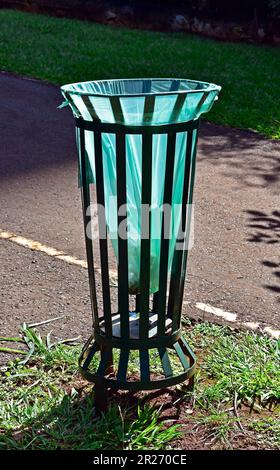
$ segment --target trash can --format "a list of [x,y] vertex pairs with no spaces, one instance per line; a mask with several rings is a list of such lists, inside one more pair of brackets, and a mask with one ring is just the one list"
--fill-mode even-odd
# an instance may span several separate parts
[[[132,390],[152,390],[174,385],[188,379],[192,387],[196,359],[181,331],[181,313],[188,253],[189,249],[198,126],[200,115],[210,110],[221,88],[214,84],[184,79],[152,79],[106,80],[77,83],[62,86],[61,90],[65,100],[64,105],[69,105],[75,117],[79,165],[79,183],[81,187],[88,271],[93,318],[93,334],[84,346],[80,359],[80,367],[84,377],[95,383],[96,406],[106,408],[106,388]],[[92,239],[89,235],[90,213],[90,185],[95,184],[98,213],[102,300],[98,302],[97,297]],[[117,263],[117,309],[112,309],[108,249],[110,243]],[[130,353],[138,358],[139,374],[129,377]],[[161,371],[151,372],[151,364],[154,360],[158,357]],[[96,353],[101,357],[96,366]]]

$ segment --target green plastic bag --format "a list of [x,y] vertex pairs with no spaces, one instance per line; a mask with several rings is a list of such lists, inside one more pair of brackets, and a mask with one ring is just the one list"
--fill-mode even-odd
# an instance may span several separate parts
[[[99,120],[104,123],[113,123],[129,125],[157,125],[191,121],[198,118],[203,113],[209,111],[221,88],[215,84],[182,79],[129,79],[127,80],[108,80],[78,83],[61,86],[61,91],[66,100],[65,105],[69,104],[75,117],[81,117],[86,120]],[[142,136],[135,134],[126,135],[127,224],[128,246],[129,290],[131,294],[139,293],[140,281],[141,208],[141,168]],[[163,200],[167,134],[157,134],[153,136],[152,169],[151,240],[150,265],[150,293],[158,291],[159,275],[161,224],[162,214],[160,210]],[[105,216],[109,234],[116,257],[118,257],[117,232],[117,203],[115,134],[102,133],[102,151],[104,178],[105,204]],[[187,132],[177,133],[176,143],[171,218],[171,230],[169,246],[169,273],[171,267],[180,221],[180,205],[182,201],[185,154],[188,136]],[[85,131],[85,146],[90,165],[88,169],[90,182],[95,183],[94,134],[90,131]],[[150,96],[154,96],[153,112],[147,112],[146,102]],[[193,142],[192,163],[195,158],[195,137]],[[119,98],[120,107],[116,105],[116,97]]]

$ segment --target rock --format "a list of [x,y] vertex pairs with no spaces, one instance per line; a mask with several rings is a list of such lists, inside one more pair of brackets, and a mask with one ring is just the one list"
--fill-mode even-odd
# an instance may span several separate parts
[[212,34],[213,30],[213,29],[210,23],[206,23],[204,27],[204,33],[209,35]]
[[196,32],[201,33],[206,33],[205,27],[207,30],[207,28],[211,29],[211,25],[209,23],[205,24],[204,23],[204,22],[195,17],[193,20],[191,28],[192,31],[196,33]]
[[220,25],[216,26],[213,30],[213,34],[212,32],[213,37],[220,38],[224,38],[226,37],[226,33],[222,26],[218,26]]
[[105,20],[109,22],[112,22],[116,20],[117,18],[117,14],[111,10],[107,10],[106,12],[105,10],[104,16]]
[[194,17],[192,25],[192,29],[195,33],[196,32],[198,31],[198,27],[200,22],[199,21],[196,17]]
[[189,23],[187,19],[184,15],[177,14],[173,19],[171,25],[171,29],[174,31],[183,31],[188,29],[189,27]]
[[204,23],[201,21],[200,20],[197,24],[197,32],[202,33],[203,33],[204,29]]
[[259,28],[257,31],[257,35],[259,39],[264,39],[265,35],[266,35],[264,30],[263,28]]

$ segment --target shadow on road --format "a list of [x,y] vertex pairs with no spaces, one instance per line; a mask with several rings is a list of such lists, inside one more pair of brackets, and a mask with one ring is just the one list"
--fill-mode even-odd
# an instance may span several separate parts
[[252,132],[206,124],[202,124],[200,150],[207,159],[207,162],[224,167],[224,175],[238,180],[241,186],[258,187],[264,187],[271,186],[277,188],[280,181],[280,143],[276,141],[266,139]]
[[[276,254],[280,255],[280,250],[278,246],[280,243],[280,210],[275,210],[270,213],[266,213],[261,211],[247,210],[246,212],[249,217],[248,227],[254,230],[249,235],[247,241],[255,243],[262,243],[270,245],[276,245]],[[280,262],[277,262],[268,260],[264,260],[260,262],[264,266],[273,270],[272,273],[276,280],[279,284],[268,285],[264,285],[265,288],[280,295]]]
[[74,124],[71,111],[67,109],[59,110],[58,106],[63,100],[58,87],[34,80],[28,79],[22,79],[6,74],[0,74],[0,97],[1,101],[0,118],[1,149],[0,156],[0,178],[10,178],[33,172],[41,172],[50,167],[67,165],[72,161],[76,161],[76,154]]
[[260,243],[275,244],[280,243],[280,211],[276,210],[272,211],[271,214],[259,211],[251,210],[246,211],[250,218],[249,222],[248,227],[255,229],[254,233],[251,234],[247,240],[251,242]]

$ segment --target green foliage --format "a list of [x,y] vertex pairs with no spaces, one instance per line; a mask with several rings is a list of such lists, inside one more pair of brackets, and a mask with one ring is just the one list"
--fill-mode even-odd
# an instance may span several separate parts
[[[197,325],[192,333],[194,346],[208,353],[203,355],[200,378],[197,389],[197,399],[202,407],[211,407],[214,402],[232,403],[236,398],[238,403],[242,402],[254,407],[254,404],[265,406],[280,403],[280,351],[278,342],[267,337],[251,333],[235,333],[226,328],[206,323],[206,324]],[[208,387],[203,386],[206,379],[208,383]]]
[[106,78],[153,77],[176,76],[203,80],[219,84],[223,87],[219,100],[207,116],[209,120],[221,124],[244,128],[251,128],[269,137],[280,138],[279,84],[280,68],[280,50],[273,47],[221,42],[182,33],[159,33],[106,26],[92,23],[23,13],[14,11],[0,10],[0,62],[3,70],[47,80],[56,84]]
[[18,359],[2,369],[0,392],[0,449],[88,449],[92,450],[105,449],[163,449],[171,441],[181,436],[178,425],[166,426],[161,420],[161,411],[149,405],[139,405],[137,410],[122,409],[114,404],[100,420],[94,418],[94,402],[90,384],[84,384],[80,388],[80,380],[77,373],[78,356],[82,348],[74,346],[56,345],[47,348],[47,340],[42,338],[38,332],[24,326],[23,330],[28,339],[34,346],[32,355],[28,354],[28,365]]
[[214,407],[210,409],[208,414],[199,413],[196,418],[197,422],[204,427],[207,432],[208,439],[216,442],[220,442],[228,448],[231,448],[230,436],[234,428],[236,428],[238,422],[237,418],[229,414],[226,410],[222,410]]
[[[81,346],[68,346],[60,344],[47,347],[47,341],[36,330],[23,327],[24,336],[35,346],[26,364],[19,359],[1,369],[0,402],[0,449],[116,449],[164,449],[180,438],[181,426],[167,424],[162,418],[161,408],[148,405],[139,398],[137,407],[125,402],[120,406],[113,404],[100,420],[94,418],[94,400],[91,392],[92,386],[81,379],[77,372],[77,362]],[[206,323],[187,326],[186,335],[196,351],[199,361],[194,392],[185,391],[184,386],[178,388],[177,406],[191,414],[186,415],[186,424],[193,427],[194,432],[198,426],[215,448],[231,448],[236,435],[248,434],[262,444],[274,448],[280,446],[279,432],[280,372],[279,343],[264,336],[232,331],[228,328]],[[139,369],[138,357],[132,353],[129,372],[133,373]],[[158,367],[156,356],[152,360],[155,373]],[[252,413],[244,414],[244,403]],[[241,408],[242,416],[236,413]]]
[[46,450],[63,449],[113,450],[122,449],[162,449],[171,441],[180,436],[179,426],[174,425],[167,428],[160,420],[160,411],[147,405],[138,408],[137,415],[133,416],[129,410],[123,410],[115,405],[111,406],[106,414],[99,419],[95,419],[93,414],[94,406],[93,395],[87,394],[83,399],[79,399],[77,390],[73,388],[69,393],[55,385],[54,377],[51,373],[52,378],[50,382],[42,380],[39,388],[32,387],[30,391],[22,386],[16,395],[11,390],[1,397],[1,410],[0,414],[2,431],[0,435],[0,448],[5,449],[42,449]]

